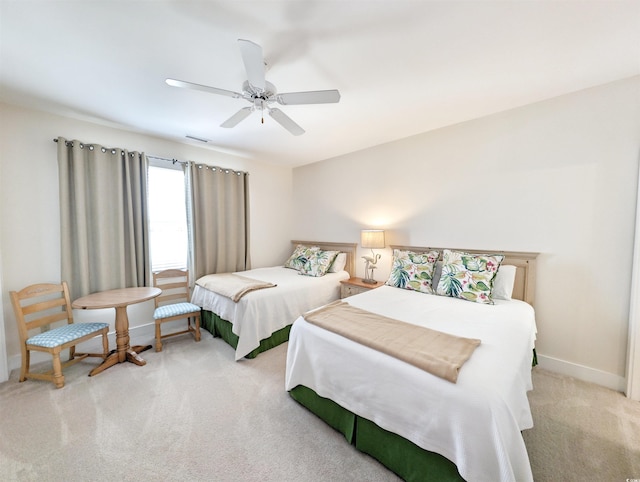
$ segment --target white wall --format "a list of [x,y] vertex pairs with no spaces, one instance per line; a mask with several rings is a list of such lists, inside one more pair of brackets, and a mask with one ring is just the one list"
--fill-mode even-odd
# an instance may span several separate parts
[[[630,286],[640,143],[640,76],[561,97],[294,169],[293,175],[295,207],[293,233],[296,238],[359,242],[359,230],[374,226],[386,228],[388,244],[396,244],[539,252],[536,307],[538,330],[537,348],[541,365],[620,390],[624,387]],[[391,251],[385,250],[375,278],[385,280],[389,272]],[[359,275],[363,274],[363,263],[358,263]]]
[[[72,119],[0,103],[0,118],[2,122],[0,133],[0,219],[2,223],[0,236],[2,304],[7,352],[11,370],[20,364],[20,353],[15,320],[8,293],[33,283],[60,280],[59,208],[56,145],[52,140],[59,136],[91,143],[142,151],[150,155],[188,160],[248,171],[250,175],[251,254],[253,268],[282,263],[290,253],[290,231],[292,184],[292,169],[253,161],[195,146],[179,143]],[[129,315],[132,328],[151,322],[153,302],[149,302],[130,307]],[[101,310],[92,313],[82,312],[76,315],[79,319],[88,318],[114,322],[114,310]],[[133,341],[137,333],[134,329],[131,333]]]
[[[9,375],[8,360],[6,348],[6,344],[4,341],[6,338],[4,326],[4,315],[3,310],[0,310],[0,382],[8,379]],[[4,293],[2,275],[2,251],[0,246],[0,293]],[[3,226],[2,219],[2,214],[0,210],[0,227]],[[0,300],[0,307],[2,306],[2,302]],[[1,177],[1,169],[0,171],[0,179]]]
[[[298,168],[281,168],[183,144],[0,103],[0,237],[2,309],[10,370],[19,366],[18,341],[8,291],[44,280],[60,280],[58,185],[55,136],[144,151],[157,156],[208,163],[250,171],[252,255],[253,267],[279,264],[290,252],[289,239],[359,242],[360,228],[378,226],[386,228],[388,243],[540,252],[537,289],[538,354],[542,365],[621,390],[625,373],[631,269],[640,140],[640,77],[636,77]],[[130,307],[131,326],[140,327],[150,321],[152,303]],[[376,277],[386,280],[391,252],[384,249]],[[96,317],[113,323],[113,311],[80,313],[77,318]],[[152,332],[131,330],[132,342],[142,342],[135,336],[152,336]],[[357,263],[360,276],[364,264]]]

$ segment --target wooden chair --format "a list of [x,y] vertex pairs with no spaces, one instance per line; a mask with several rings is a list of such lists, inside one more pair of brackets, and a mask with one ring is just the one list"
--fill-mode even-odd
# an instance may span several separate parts
[[[189,278],[188,270],[169,269],[153,273],[153,284],[162,290],[162,294],[154,299],[156,308],[154,313],[155,327],[156,353],[162,351],[162,339],[173,336],[191,332],[194,336],[197,343],[201,339],[200,328],[201,307],[190,303]],[[187,319],[187,326],[185,330],[162,335],[160,324],[181,319]],[[193,317],[194,325],[190,324]]]
[[[59,284],[43,283],[31,285],[17,292],[11,290],[10,295],[17,322],[21,345],[22,363],[19,382],[23,382],[28,378],[52,381],[58,389],[65,385],[62,369],[90,356],[106,359],[109,353],[108,335],[109,323],[74,323],[67,282]],[[30,351],[40,351],[50,353],[53,358],[53,369],[45,373],[35,373],[30,371]],[[102,336],[103,353],[75,353],[76,345],[100,335]],[[60,357],[61,351],[69,348],[69,360],[62,364]],[[49,325],[63,320],[67,321],[65,325],[54,327]],[[29,337],[29,332],[40,327],[40,333]]]

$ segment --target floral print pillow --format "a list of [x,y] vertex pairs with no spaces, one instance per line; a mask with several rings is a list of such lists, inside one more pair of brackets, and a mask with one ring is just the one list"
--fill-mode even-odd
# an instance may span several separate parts
[[427,253],[418,253],[394,249],[393,254],[393,261],[390,276],[385,285],[432,294],[435,292],[432,285],[433,276],[435,272],[435,266],[440,252],[434,250]]
[[314,252],[319,250],[319,247],[315,246],[311,247],[302,245],[297,245],[294,251],[289,259],[285,262],[284,267],[294,269],[300,271],[304,266],[307,262],[309,258]]
[[457,251],[443,250],[443,256],[442,273],[437,287],[436,294],[446,296],[454,297],[475,302],[487,304],[494,304],[491,294],[493,286],[493,281],[504,256],[500,255],[476,255]]
[[316,277],[320,277],[325,275],[339,253],[338,251],[325,251],[319,249],[312,252],[310,252],[306,262],[298,274]]

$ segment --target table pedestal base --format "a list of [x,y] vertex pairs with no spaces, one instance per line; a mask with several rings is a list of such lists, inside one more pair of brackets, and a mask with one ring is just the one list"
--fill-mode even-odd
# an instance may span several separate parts
[[118,306],[116,309],[116,342],[117,348],[111,352],[101,365],[97,367],[90,372],[89,376],[93,376],[118,363],[130,362],[143,367],[146,363],[138,354],[151,348],[151,345],[139,345],[131,347],[129,344],[129,336],[127,312],[127,306]]
[[150,349],[152,345],[144,345],[130,346],[129,327],[129,322],[127,314],[127,306],[134,303],[140,303],[151,299],[160,295],[162,291],[158,288],[138,287],[110,290],[91,294],[80,298],[73,303],[72,307],[78,309],[94,309],[115,308],[116,315],[115,319],[116,349],[109,352],[101,364],[90,372],[88,376],[93,376],[118,363],[130,362],[140,366],[146,365],[146,361],[140,357],[139,353]]
[[139,353],[151,349],[152,345],[138,345],[132,347],[125,351],[125,355],[124,360],[120,360],[120,355],[118,350],[112,350],[104,361],[97,367],[90,371],[89,376],[93,376],[98,374],[110,367],[119,363],[126,362],[130,362],[143,367],[147,362],[139,356]]

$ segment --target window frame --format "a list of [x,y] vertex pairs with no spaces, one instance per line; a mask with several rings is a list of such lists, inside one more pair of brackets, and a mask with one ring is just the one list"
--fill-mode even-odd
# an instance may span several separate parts
[[[176,161],[174,162],[166,160],[148,158],[147,188],[147,198],[149,206],[148,224],[149,226],[149,238],[150,268],[153,273],[165,269],[189,269],[190,261],[192,257],[191,249],[191,240],[189,216],[190,211],[190,207],[188,203],[188,191],[187,169],[185,169],[182,162]],[[185,236],[184,241],[186,250],[183,263],[170,262],[164,263],[154,264],[153,246],[154,232],[151,214],[152,210],[151,189],[151,168],[156,169],[165,169],[178,171],[183,174],[183,203],[185,209],[184,214],[184,228]]]

